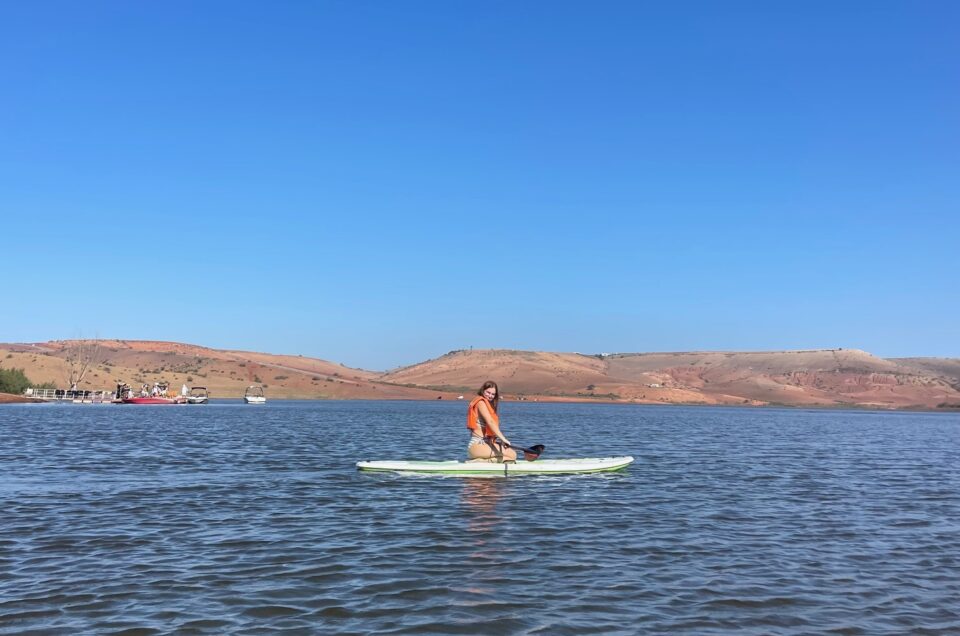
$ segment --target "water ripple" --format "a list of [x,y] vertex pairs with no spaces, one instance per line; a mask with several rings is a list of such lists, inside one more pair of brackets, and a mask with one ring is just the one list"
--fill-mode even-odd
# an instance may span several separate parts
[[162,409],[31,405],[3,407],[0,422],[0,633],[186,633],[487,634],[960,634],[960,419],[957,415],[505,403],[504,420],[513,437],[546,443],[551,456],[634,454],[638,463],[620,474],[472,479],[357,473],[352,463],[361,459],[402,459],[424,455],[418,439],[397,437],[396,430],[421,430],[432,447],[462,453],[462,404],[393,402],[291,403],[256,409],[230,404]]

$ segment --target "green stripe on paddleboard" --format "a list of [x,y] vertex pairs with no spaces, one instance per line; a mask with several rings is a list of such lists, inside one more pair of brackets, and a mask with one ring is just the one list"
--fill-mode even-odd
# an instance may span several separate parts
[[618,471],[624,469],[633,461],[633,457],[560,460],[550,460],[543,462],[542,468],[524,463],[492,464],[480,464],[475,468],[464,462],[407,462],[397,461],[357,462],[358,470],[368,472],[393,472],[417,474],[448,475],[492,476],[505,475],[522,475],[581,474]]

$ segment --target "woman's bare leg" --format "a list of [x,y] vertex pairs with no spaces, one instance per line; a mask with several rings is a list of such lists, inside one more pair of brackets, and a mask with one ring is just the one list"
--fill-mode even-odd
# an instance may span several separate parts
[[502,448],[488,442],[480,444],[474,444],[468,447],[468,456],[472,459],[488,459],[495,458],[499,461],[516,461],[517,457],[516,451],[511,448]]

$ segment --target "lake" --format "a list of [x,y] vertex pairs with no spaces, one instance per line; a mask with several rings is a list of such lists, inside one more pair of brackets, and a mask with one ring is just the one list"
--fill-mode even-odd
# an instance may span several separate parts
[[11,405],[0,408],[0,633],[228,633],[309,632],[329,634],[960,634],[960,414],[508,402],[500,407],[505,433],[518,445],[546,444],[545,457],[634,455],[637,461],[624,472],[592,475],[473,478],[359,473],[353,464],[366,459],[461,459],[467,442],[464,402],[271,402],[262,407],[224,401],[201,406]]

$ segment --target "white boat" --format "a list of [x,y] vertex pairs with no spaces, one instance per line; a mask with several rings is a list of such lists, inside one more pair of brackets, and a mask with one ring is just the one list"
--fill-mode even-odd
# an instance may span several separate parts
[[356,463],[357,468],[362,471],[438,474],[469,476],[498,476],[544,474],[568,474],[606,472],[622,470],[635,460],[631,455],[621,457],[562,459],[541,459],[534,461],[523,461],[500,463],[493,463],[482,461],[363,461]]
[[258,385],[251,385],[245,390],[244,399],[247,404],[265,404],[266,400],[262,387]]
[[196,386],[191,388],[189,394],[185,397],[188,404],[204,404],[208,403],[209,395],[206,388],[201,386]]

